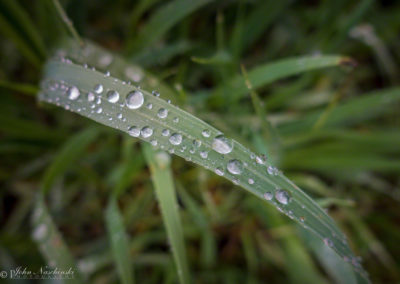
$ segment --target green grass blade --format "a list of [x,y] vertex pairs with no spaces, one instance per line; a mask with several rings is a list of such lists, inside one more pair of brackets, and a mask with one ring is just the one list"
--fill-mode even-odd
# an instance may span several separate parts
[[[284,176],[281,172],[268,162],[256,163],[255,154],[236,141],[226,138],[220,138],[221,132],[204,122],[175,106],[144,90],[135,87],[115,78],[70,62],[50,61],[46,66],[42,92],[39,96],[40,100],[56,104],[106,125],[128,133],[145,141],[150,142],[157,147],[182,157],[217,173],[259,197],[274,205],[277,209],[313,232],[342,257],[353,259],[353,268],[361,275],[366,276],[361,266],[351,251],[343,234],[328,215],[309,197],[299,188]],[[135,93],[138,99],[131,110],[126,104],[126,97],[131,93],[136,91],[142,94]],[[112,90],[117,91],[120,96],[117,100],[115,95],[111,100],[108,93]],[[99,84],[104,88],[98,95],[94,91],[94,87]],[[165,109],[169,114],[165,117],[158,115],[161,109]],[[91,94],[87,100],[89,91]]]
[[161,151],[157,152],[153,151],[149,145],[143,145],[143,150],[152,174],[152,178],[158,202],[159,202],[163,219],[171,246],[174,258],[177,268],[178,276],[181,283],[190,283],[190,275],[184,242],[182,227],[178,209],[178,205],[172,174],[170,167],[170,156],[166,153]]
[[49,266],[66,272],[71,271],[72,273],[67,274],[71,283],[84,283],[82,277],[81,277],[74,260],[69,250],[51,217],[45,204],[44,198],[43,194],[39,193],[34,207],[34,211],[32,217],[32,222],[33,230],[32,237],[37,244],[42,254],[46,259]]
[[[347,64],[353,61],[347,57],[330,55],[323,55],[321,56],[308,56],[286,59],[281,60],[277,62],[269,63],[256,67],[248,72],[248,79],[251,83],[254,89],[259,88],[272,82],[283,78],[316,69]],[[245,80],[241,75],[237,75],[224,84],[217,88],[214,93],[218,100],[228,100],[232,102],[239,100],[243,95],[247,93],[248,89],[246,85]]]
[[176,24],[180,22],[183,18],[212,1],[213,0],[203,0],[191,1],[175,0],[160,7],[153,15],[145,26],[140,32],[133,45],[132,50],[136,52],[141,50],[146,47],[148,47],[163,36],[166,32]]
[[129,244],[129,240],[125,230],[122,218],[118,208],[117,202],[115,198],[111,198],[105,213],[106,225],[111,245],[113,255],[122,284],[129,284],[134,283],[133,272],[133,267],[130,255]]
[[78,158],[79,158],[86,148],[96,137],[99,133],[99,129],[95,128],[91,128],[81,132],[66,143],[64,147],[61,151],[48,169],[43,177],[42,182],[42,191],[45,195],[49,191],[55,179],[62,173],[69,168],[72,163]]

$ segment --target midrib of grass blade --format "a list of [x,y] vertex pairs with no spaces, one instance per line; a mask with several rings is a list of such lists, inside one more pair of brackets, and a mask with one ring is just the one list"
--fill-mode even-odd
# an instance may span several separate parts
[[[248,79],[255,89],[259,88],[265,85],[282,78],[298,74],[315,69],[348,64],[352,64],[353,61],[349,58],[344,56],[330,55],[322,55],[320,56],[307,56],[285,59],[275,62],[264,64],[248,71]],[[212,100],[235,102],[244,96],[248,91],[244,78],[240,75],[236,75],[227,82],[221,84],[213,93]]]
[[[153,134],[149,137],[140,136],[144,141],[151,142],[157,141],[157,147],[166,150],[211,170],[223,173],[224,177],[259,197],[263,199],[265,193],[269,192],[275,197],[280,189],[286,190],[291,197],[289,204],[283,204],[275,198],[268,200],[279,210],[312,231],[322,239],[343,258],[353,260],[353,267],[359,273],[365,276],[364,272],[349,248],[346,239],[328,215],[311,199],[281,173],[273,169],[269,162],[260,165],[254,161],[255,154],[234,140],[227,139],[233,145],[233,150],[226,154],[217,153],[212,146],[215,137],[222,134],[218,130],[186,112],[143,90],[140,90],[143,95],[144,101],[143,105],[135,110],[129,109],[124,102],[128,93],[139,89],[120,80],[86,68],[67,62],[50,61],[45,67],[45,79],[43,83],[43,93],[38,97],[42,100],[59,105],[104,124],[126,132],[134,125],[140,128],[149,127],[153,129]],[[235,159],[241,161],[243,166],[242,172],[239,176],[227,171],[227,162]],[[86,97],[88,92],[93,92],[93,87],[100,83],[105,90],[100,94],[96,94],[94,102],[89,102]],[[112,103],[107,100],[106,93],[110,90],[115,90],[121,95],[117,103]],[[74,100],[69,99],[65,90],[74,86],[80,90],[80,96]],[[178,145],[174,145],[169,142],[170,136],[175,133],[182,135],[183,141]],[[157,113],[161,107],[168,110],[168,117],[164,119],[158,117]],[[162,129],[169,129],[169,136],[162,136]],[[208,131],[209,137],[202,136],[203,129]],[[149,104],[153,105],[151,109],[147,108]],[[202,154],[207,152],[207,157]],[[270,169],[270,174],[266,169]],[[201,145],[196,141],[200,141]]]
[[148,145],[144,143],[143,149],[146,159],[151,171],[153,183],[158,202],[159,202],[164,223],[166,228],[169,241],[170,242],[174,258],[177,268],[178,276],[180,280],[180,283],[191,283],[190,276],[183,235],[183,232],[178,209],[179,207],[176,196],[175,188],[173,181],[172,173],[170,167],[170,157],[167,153],[162,151],[156,152]]
[[118,208],[117,201],[115,197],[111,197],[108,204],[105,214],[107,231],[110,239],[113,256],[116,263],[118,273],[120,277],[123,284],[129,284],[134,283],[133,272],[133,267],[131,259],[129,252],[129,245],[128,241],[129,239],[125,231],[123,220]]

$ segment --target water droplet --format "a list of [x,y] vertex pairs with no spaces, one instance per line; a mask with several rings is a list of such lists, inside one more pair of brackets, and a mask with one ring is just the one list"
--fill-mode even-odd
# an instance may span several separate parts
[[168,136],[170,133],[171,132],[167,129],[163,129],[162,131],[162,135],[164,136]]
[[177,133],[175,133],[171,135],[169,139],[169,142],[174,145],[177,145],[181,144],[182,140],[182,135]]
[[242,173],[243,169],[243,165],[241,161],[234,159],[232,160],[230,160],[227,165],[227,168],[229,172],[235,175],[238,175]]
[[267,193],[263,193],[265,194],[263,195],[266,200],[272,200],[273,196],[274,195],[270,192],[265,192]]
[[160,96],[159,92],[158,92],[154,90],[153,89],[152,93],[155,97],[159,97]]
[[101,107],[99,108],[98,108],[96,112],[99,114],[101,114],[103,110]]
[[207,137],[206,138],[210,137],[210,130],[206,129],[202,131],[202,132],[203,137]]
[[173,120],[174,123],[178,123],[179,122],[179,118],[177,117],[176,116]]
[[128,131],[129,134],[134,137],[139,137],[140,133],[140,129],[138,127],[134,126],[133,126],[129,128]]
[[160,108],[157,114],[158,117],[164,119],[168,116],[168,110],[164,108]]
[[169,100],[168,98],[167,103],[170,104],[171,102],[170,98]]
[[224,172],[222,168],[218,167],[215,169],[215,173],[220,176],[223,176],[224,174]]
[[251,159],[253,159],[257,156],[253,153],[251,153],[250,156]]
[[87,98],[88,102],[93,102],[95,99],[95,95],[93,93],[89,92],[87,95]]
[[158,142],[158,141],[154,139],[150,141],[151,145],[153,146],[157,146]]
[[300,216],[299,218],[302,223],[304,223],[305,219],[305,217],[304,216]]
[[98,84],[94,86],[94,92],[98,94],[101,94],[103,91],[103,86],[100,84]]
[[109,77],[110,75],[110,71],[107,70],[105,73],[105,77]]
[[274,173],[274,168],[272,166],[268,166],[267,170],[268,174],[273,175]]
[[202,142],[200,140],[196,139],[194,140],[193,141],[193,145],[198,148],[199,147],[201,146]]
[[233,144],[231,140],[222,135],[219,135],[215,137],[212,143],[212,149],[221,154],[227,154],[231,152],[233,148]]
[[154,107],[153,106],[152,103],[149,103],[145,106],[150,110]]
[[151,127],[146,126],[141,129],[141,134],[143,138],[147,138],[151,136],[152,136],[153,132],[153,129],[149,128]]
[[78,88],[74,86],[73,86],[69,88],[67,92],[67,95],[70,100],[75,100],[80,96],[80,92]]
[[107,95],[107,100],[112,103],[116,103],[119,99],[119,94],[118,92],[114,90],[110,90],[109,92],[108,90],[106,97]]
[[259,164],[263,164],[262,165],[266,163],[266,159],[267,159],[265,155],[259,155],[261,156],[256,156],[256,158],[255,158],[257,163]]
[[200,154],[201,158],[206,159],[208,156],[208,152],[206,151],[201,151]]
[[275,197],[280,203],[285,205],[289,203],[291,199],[290,193],[285,190],[281,189],[277,191],[276,190]]
[[248,182],[250,185],[254,184],[254,181],[251,177],[250,179],[249,177]]
[[117,116],[118,119],[122,119],[123,116],[122,113],[118,113]]
[[143,104],[144,102],[144,98],[142,92],[138,91],[131,91],[126,97],[126,104],[128,108],[132,109],[136,109],[140,108]]

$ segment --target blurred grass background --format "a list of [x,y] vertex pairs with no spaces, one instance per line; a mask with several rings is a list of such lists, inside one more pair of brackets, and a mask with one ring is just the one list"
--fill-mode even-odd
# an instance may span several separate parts
[[[260,152],[266,152],[264,124],[257,114],[249,93],[242,93],[229,85],[231,77],[242,76],[241,63],[248,72],[266,63],[298,55],[338,54],[352,57],[358,63],[311,71],[257,87],[262,109],[281,139],[276,162],[285,173],[323,206],[345,232],[354,251],[361,257],[374,283],[398,283],[400,255],[399,206],[400,196],[400,115],[399,63],[400,59],[400,3],[396,1],[205,1],[85,1],[71,0],[61,2],[79,34],[141,66],[169,85],[177,102],[192,113]],[[94,283],[117,283],[120,266],[112,256],[112,245],[107,234],[107,218],[113,218],[114,196],[121,214],[137,283],[177,283],[177,277],[145,158],[138,141],[102,126],[91,134],[83,130],[96,124],[64,110],[37,104],[35,97],[44,61],[66,31],[51,1],[0,1],[0,101],[0,195],[0,270],[21,266],[35,269],[45,264],[37,245],[32,241],[30,219],[36,194],[44,184],[48,184],[47,206],[54,223],[61,233],[82,274]],[[341,278],[329,269],[329,254],[314,246],[294,223],[260,201],[214,174],[174,157],[171,165],[179,202],[186,249],[192,276],[196,283],[318,283],[341,282]],[[76,158],[69,167],[54,166],[54,160],[70,159],[60,151],[69,147]]]

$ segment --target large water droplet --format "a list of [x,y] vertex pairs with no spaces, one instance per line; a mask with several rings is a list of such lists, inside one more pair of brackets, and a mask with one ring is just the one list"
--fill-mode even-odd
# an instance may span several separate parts
[[151,136],[152,136],[153,132],[153,129],[149,128],[151,127],[146,126],[141,129],[141,134],[143,138],[147,138]]
[[215,137],[212,143],[212,149],[221,154],[227,154],[231,152],[233,148],[233,144],[231,140],[222,135],[219,135]]
[[242,173],[243,169],[243,165],[241,161],[234,159],[232,160],[230,160],[227,165],[227,168],[229,172],[235,175],[238,175]]
[[103,92],[103,86],[100,84],[98,84],[94,86],[94,89],[95,93],[100,94]]
[[281,189],[277,191],[276,190],[275,197],[280,203],[285,205],[289,203],[291,199],[290,193],[285,190]]
[[177,145],[181,144],[182,140],[182,135],[177,133],[175,133],[171,135],[169,139],[170,143],[174,145]]
[[132,109],[136,109],[140,108],[143,104],[144,102],[144,98],[142,92],[138,91],[131,91],[126,97],[126,104],[128,108]]
[[73,86],[69,88],[67,92],[67,95],[70,100],[75,100],[80,96],[80,92],[78,88],[74,86]]
[[158,117],[164,119],[168,116],[168,110],[164,108],[160,108],[157,114]]
[[133,126],[129,128],[128,131],[129,134],[134,137],[139,137],[140,133],[140,129],[138,127],[134,126]]
[[119,99],[119,94],[118,92],[114,90],[110,90],[109,92],[108,90],[106,97],[107,95],[107,100],[112,103],[114,103],[118,101]]

